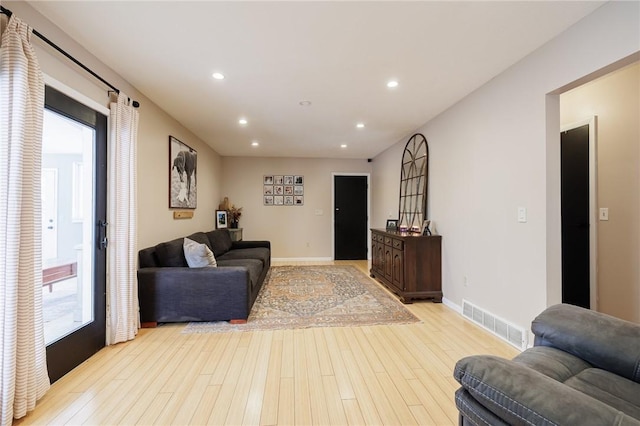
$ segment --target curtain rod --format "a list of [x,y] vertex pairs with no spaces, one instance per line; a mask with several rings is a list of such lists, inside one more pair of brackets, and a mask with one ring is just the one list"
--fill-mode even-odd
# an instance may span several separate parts
[[[42,40],[57,51],[97,79],[110,88],[119,95],[120,90],[108,82],[103,78],[58,46],[42,34],[35,29],[32,28],[32,33]],[[0,5],[0,12],[10,17],[12,16],[13,12],[7,9]],[[140,106],[139,102],[134,100],[131,105],[136,108]]]

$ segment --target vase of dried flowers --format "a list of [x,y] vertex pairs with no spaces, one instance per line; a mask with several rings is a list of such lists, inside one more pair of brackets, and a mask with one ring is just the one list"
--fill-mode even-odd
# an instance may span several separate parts
[[219,210],[226,210],[228,215],[229,227],[234,229],[238,228],[239,220],[242,214],[242,207],[236,207],[234,204],[230,203],[228,197],[225,197],[219,206]]

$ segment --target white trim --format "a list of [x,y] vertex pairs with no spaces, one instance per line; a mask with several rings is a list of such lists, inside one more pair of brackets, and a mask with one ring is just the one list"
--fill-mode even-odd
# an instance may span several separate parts
[[597,267],[598,263],[597,250],[598,222],[599,218],[597,204],[597,116],[593,116],[589,118],[578,122],[571,123],[561,127],[561,133],[570,130],[586,125],[589,125],[589,221],[591,225],[589,228],[589,237],[590,245],[589,249],[590,255],[590,308],[597,311],[598,305],[598,290],[597,275],[598,271]]
[[100,104],[94,100],[50,76],[44,73],[44,78],[45,84],[61,92],[75,100],[96,111],[100,113],[109,117],[111,111],[105,106]]
[[359,173],[337,172],[332,172],[331,175],[331,249],[331,260],[335,260],[335,223],[334,219],[335,207],[335,176],[365,176],[367,179],[367,260],[371,261],[371,237],[370,233],[371,203],[371,174],[364,172]]
[[273,258],[272,257],[271,262],[329,262],[333,260],[331,257],[303,257],[301,258]]
[[453,310],[459,314],[462,315],[462,308],[460,305],[456,304],[452,301],[444,297],[442,299],[442,303],[446,306]]

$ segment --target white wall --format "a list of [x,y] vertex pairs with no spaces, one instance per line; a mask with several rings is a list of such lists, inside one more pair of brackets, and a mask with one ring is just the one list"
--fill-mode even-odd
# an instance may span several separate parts
[[609,211],[609,221],[597,221],[598,262],[598,310],[630,321],[640,322],[640,118],[640,63],[636,63],[565,93],[560,98],[562,126],[597,116],[597,191],[598,207],[607,207]]
[[[127,82],[35,10],[25,2],[3,1],[3,5],[19,17],[132,98],[142,103],[139,109],[138,158],[138,246],[141,248],[200,230],[208,230],[212,228],[211,218],[217,206],[217,201],[220,195],[221,173],[221,160],[217,153],[140,93]],[[169,161],[169,136],[170,134],[198,151],[198,201],[193,220],[173,220],[173,213],[168,207]],[[43,72],[103,106],[108,107],[107,88],[73,63],[60,55],[34,35],[32,39]]]
[[[605,5],[416,131],[425,134],[430,146],[429,175],[429,215],[443,239],[443,292],[446,299],[459,305],[466,299],[500,317],[528,329],[533,318],[548,305],[560,301],[559,223],[559,132],[560,128],[558,91],[566,89],[581,79],[640,50],[640,4],[616,2]],[[376,157],[373,162],[374,184],[379,182],[379,176],[387,176],[384,186],[374,185],[374,223],[381,224],[389,206],[397,205],[393,182],[387,182],[399,168],[401,149],[410,135],[393,147]],[[517,223],[517,207],[527,208],[528,222]],[[394,179],[397,187],[399,172]]]
[[[227,196],[230,202],[244,209],[238,226],[243,227],[243,236],[245,240],[270,240],[272,245],[272,254],[273,258],[295,259],[310,258],[331,259],[333,252],[332,241],[332,173],[358,173],[367,174],[371,172],[371,165],[365,160],[347,160],[295,158],[232,157],[222,157],[223,176],[222,197]],[[304,206],[264,206],[262,201],[263,175],[304,175]],[[322,215],[317,215],[315,211],[321,211]]]

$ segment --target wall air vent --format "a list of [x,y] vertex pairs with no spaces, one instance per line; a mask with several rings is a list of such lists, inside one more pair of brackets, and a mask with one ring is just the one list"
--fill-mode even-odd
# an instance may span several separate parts
[[483,328],[491,332],[505,341],[510,344],[521,350],[525,350],[527,347],[528,334],[522,328],[509,323],[463,299],[463,305],[462,310],[463,316],[469,319]]

